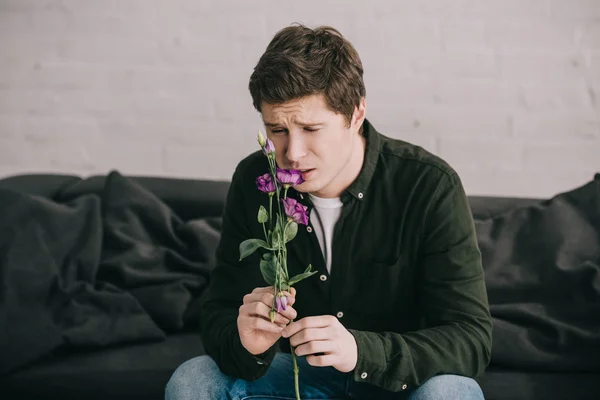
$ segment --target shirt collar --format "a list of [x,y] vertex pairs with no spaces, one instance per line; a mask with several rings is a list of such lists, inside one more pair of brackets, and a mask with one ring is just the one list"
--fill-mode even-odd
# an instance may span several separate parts
[[359,201],[363,201],[368,194],[367,190],[374,174],[381,149],[382,143],[381,137],[380,135],[367,119],[365,119],[362,126],[363,130],[362,134],[366,139],[366,146],[363,164],[360,172],[358,176],[341,196],[341,200],[345,203],[347,201],[353,196]]

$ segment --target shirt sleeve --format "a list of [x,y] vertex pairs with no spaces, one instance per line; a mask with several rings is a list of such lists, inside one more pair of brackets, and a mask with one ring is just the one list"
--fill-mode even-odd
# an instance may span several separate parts
[[276,353],[276,346],[272,347],[262,354],[254,356],[242,346],[237,327],[237,318],[244,295],[250,293],[254,288],[266,285],[260,274],[258,252],[239,261],[239,245],[242,241],[252,237],[249,229],[245,210],[244,191],[243,164],[239,165],[233,175],[227,197],[223,217],[220,241],[216,251],[216,266],[211,274],[206,296],[202,303],[200,315],[200,327],[202,340],[207,354],[213,358],[223,373],[230,376],[247,380],[256,380],[265,374]]
[[350,329],[356,340],[358,348],[358,361],[353,374],[354,380],[369,383],[394,392],[405,390],[422,384],[431,377],[440,374],[453,374],[471,377],[479,376],[488,364],[491,356],[492,327],[480,251],[478,246],[473,219],[465,192],[457,174],[443,176],[428,207],[425,217],[417,293],[420,297],[420,313],[423,319],[423,329],[405,333],[360,331]]

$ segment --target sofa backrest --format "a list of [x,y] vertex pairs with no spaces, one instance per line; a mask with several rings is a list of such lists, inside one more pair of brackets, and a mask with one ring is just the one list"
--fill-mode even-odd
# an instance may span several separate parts
[[[126,176],[135,181],[161,199],[168,205],[184,220],[207,217],[216,217],[221,215],[230,182],[224,181],[185,179],[165,177]],[[23,174],[0,179],[0,188],[5,188],[48,198],[60,202],[67,202],[83,194],[90,193],[99,194],[104,186],[105,175],[97,175],[86,178],[70,175],[48,174]],[[470,205],[475,219],[485,219],[502,213],[517,207],[529,205],[539,201],[539,199],[525,198],[478,196],[469,196]]]

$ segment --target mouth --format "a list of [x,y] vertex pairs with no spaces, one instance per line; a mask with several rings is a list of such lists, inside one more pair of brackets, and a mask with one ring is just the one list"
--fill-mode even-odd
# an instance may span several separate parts
[[310,178],[315,170],[316,169],[312,168],[310,169],[302,169],[300,170],[302,174],[303,179],[306,180]]

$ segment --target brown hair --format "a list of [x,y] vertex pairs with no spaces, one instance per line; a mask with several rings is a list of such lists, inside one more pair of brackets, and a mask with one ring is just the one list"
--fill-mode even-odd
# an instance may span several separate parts
[[363,67],[357,51],[336,29],[328,26],[322,26],[312,29],[302,25],[292,25],[277,32],[258,62],[249,80],[249,88],[255,108],[261,113],[261,103],[277,104],[314,94],[323,94],[326,102],[331,110],[344,116],[349,126],[354,110],[366,93],[363,78]]

